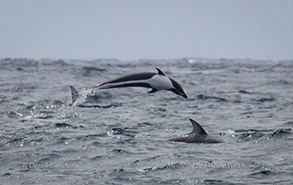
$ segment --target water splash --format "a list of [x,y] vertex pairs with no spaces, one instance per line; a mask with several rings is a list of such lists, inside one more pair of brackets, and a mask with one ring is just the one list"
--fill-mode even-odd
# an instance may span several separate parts
[[87,88],[89,89],[85,89],[79,92],[78,93],[78,97],[75,98],[77,99],[73,101],[72,106],[73,107],[75,107],[81,104],[86,101],[87,96],[94,96],[95,92],[94,88]]

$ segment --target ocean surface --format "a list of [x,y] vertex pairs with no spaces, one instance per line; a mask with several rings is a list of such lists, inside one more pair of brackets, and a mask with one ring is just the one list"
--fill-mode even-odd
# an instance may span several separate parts
[[[175,60],[155,60],[121,61],[113,59],[84,61],[86,60],[12,59],[0,59],[0,184],[40,184],[44,185],[59,184],[231,184],[293,184],[293,61],[258,61],[247,59],[217,59],[187,58]],[[102,90],[91,93],[76,105],[71,106],[70,84],[82,92],[86,92],[88,87],[128,74],[140,72],[156,72],[156,66],[180,83],[188,96],[188,100],[168,91],[160,91],[152,94],[146,93],[151,89],[141,88],[125,88]],[[177,143],[168,140],[191,132],[192,128],[189,118],[196,120],[212,136],[225,142],[218,144],[197,144]]]

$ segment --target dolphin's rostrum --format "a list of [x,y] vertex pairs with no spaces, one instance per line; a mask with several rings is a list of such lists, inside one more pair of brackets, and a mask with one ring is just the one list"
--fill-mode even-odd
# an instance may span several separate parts
[[[187,99],[187,96],[179,83],[173,79],[167,76],[158,68],[156,68],[158,72],[158,73],[147,72],[143,73],[138,73],[125,76],[97,85],[93,87],[99,90],[104,89],[116,88],[125,87],[142,87],[149,88],[153,89],[148,93],[154,93],[161,90],[168,90],[183,97]],[[70,86],[71,90],[72,98],[72,104],[77,100],[79,92],[72,86]]]
[[193,128],[192,132],[183,136],[176,138],[168,140],[170,141],[178,142],[193,143],[222,143],[222,141],[209,136],[203,128],[195,121],[191,119],[189,119],[191,122],[193,126]]

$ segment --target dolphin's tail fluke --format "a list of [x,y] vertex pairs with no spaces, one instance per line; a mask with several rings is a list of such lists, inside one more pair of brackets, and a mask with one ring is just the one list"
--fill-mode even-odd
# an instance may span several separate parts
[[78,98],[78,94],[79,94],[77,90],[72,86],[70,86],[72,97],[72,106]]

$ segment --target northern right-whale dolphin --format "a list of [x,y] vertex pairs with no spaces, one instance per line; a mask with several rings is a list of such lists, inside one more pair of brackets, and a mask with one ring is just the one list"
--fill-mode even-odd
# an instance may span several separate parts
[[224,141],[219,140],[209,136],[203,128],[195,121],[191,119],[189,119],[191,122],[193,126],[193,128],[192,132],[183,136],[176,138],[168,140],[171,141],[178,142],[193,143],[211,143],[209,144],[216,143],[221,143]]

